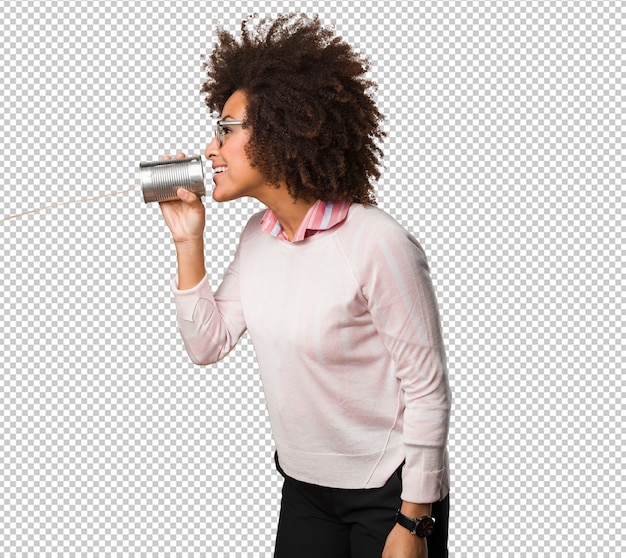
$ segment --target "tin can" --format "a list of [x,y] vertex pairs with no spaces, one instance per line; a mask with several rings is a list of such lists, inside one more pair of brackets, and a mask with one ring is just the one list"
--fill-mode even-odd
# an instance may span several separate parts
[[195,156],[177,159],[140,163],[140,179],[143,196],[145,203],[155,202],[163,202],[177,199],[177,189],[182,187],[192,192],[200,197],[206,195],[205,184],[204,164],[199,154]]

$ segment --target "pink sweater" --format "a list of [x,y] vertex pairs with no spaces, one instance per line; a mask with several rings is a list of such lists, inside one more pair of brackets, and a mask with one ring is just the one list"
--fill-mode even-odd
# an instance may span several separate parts
[[252,217],[244,230],[236,255],[214,295],[206,277],[193,289],[178,291],[175,277],[172,283],[179,328],[190,358],[197,364],[210,364],[226,356],[247,328],[256,352],[275,443],[282,468],[289,476],[310,483],[337,488],[370,488],[382,486],[404,460],[402,500],[418,503],[436,502],[447,494],[449,483],[447,451],[450,400],[444,348],[437,305],[424,252],[416,240],[382,209],[352,205],[344,223],[294,244],[260,231],[261,212]]

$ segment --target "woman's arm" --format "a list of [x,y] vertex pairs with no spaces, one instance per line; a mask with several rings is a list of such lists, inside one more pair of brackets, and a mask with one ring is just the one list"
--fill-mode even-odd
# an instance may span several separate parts
[[[197,285],[206,273],[204,261],[204,246],[205,208],[198,196],[183,188],[179,188],[177,193],[180,199],[159,203],[162,213],[172,235],[176,249],[178,264],[178,289],[183,290],[189,289]],[[184,158],[186,154],[180,153],[176,158]],[[166,161],[172,158],[166,155]]]
[[436,299],[425,254],[415,239],[396,224],[372,232],[367,240],[370,246],[369,257],[362,260],[361,271],[364,277],[364,292],[373,322],[393,360],[396,375],[400,382],[404,401],[403,430],[406,458],[403,474],[403,499],[406,503],[427,504],[438,500],[445,495],[447,480],[447,442],[450,408],[450,393],[448,384],[446,358]]
[[[176,306],[178,326],[190,359],[197,364],[208,364],[220,360],[232,349],[245,330],[245,325],[239,297],[238,280],[238,253],[225,274],[221,286],[214,295],[211,290],[205,266],[204,242],[205,208],[198,196],[180,187],[177,193],[179,199],[160,203],[160,208],[172,235],[176,249],[178,266],[177,279],[172,281],[172,289]],[[185,154],[181,153],[176,158],[184,158]]]

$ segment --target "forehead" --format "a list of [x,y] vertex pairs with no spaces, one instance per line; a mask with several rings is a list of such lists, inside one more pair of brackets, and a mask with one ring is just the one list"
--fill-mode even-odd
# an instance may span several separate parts
[[231,95],[224,105],[222,112],[221,119],[241,119],[245,116],[247,104],[245,94],[241,91],[237,91]]

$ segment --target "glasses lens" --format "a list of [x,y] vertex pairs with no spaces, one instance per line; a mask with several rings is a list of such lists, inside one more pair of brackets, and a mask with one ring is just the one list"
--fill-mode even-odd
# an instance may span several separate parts
[[221,127],[219,122],[216,122],[214,129],[214,136],[217,140],[220,147],[222,146],[222,140]]

